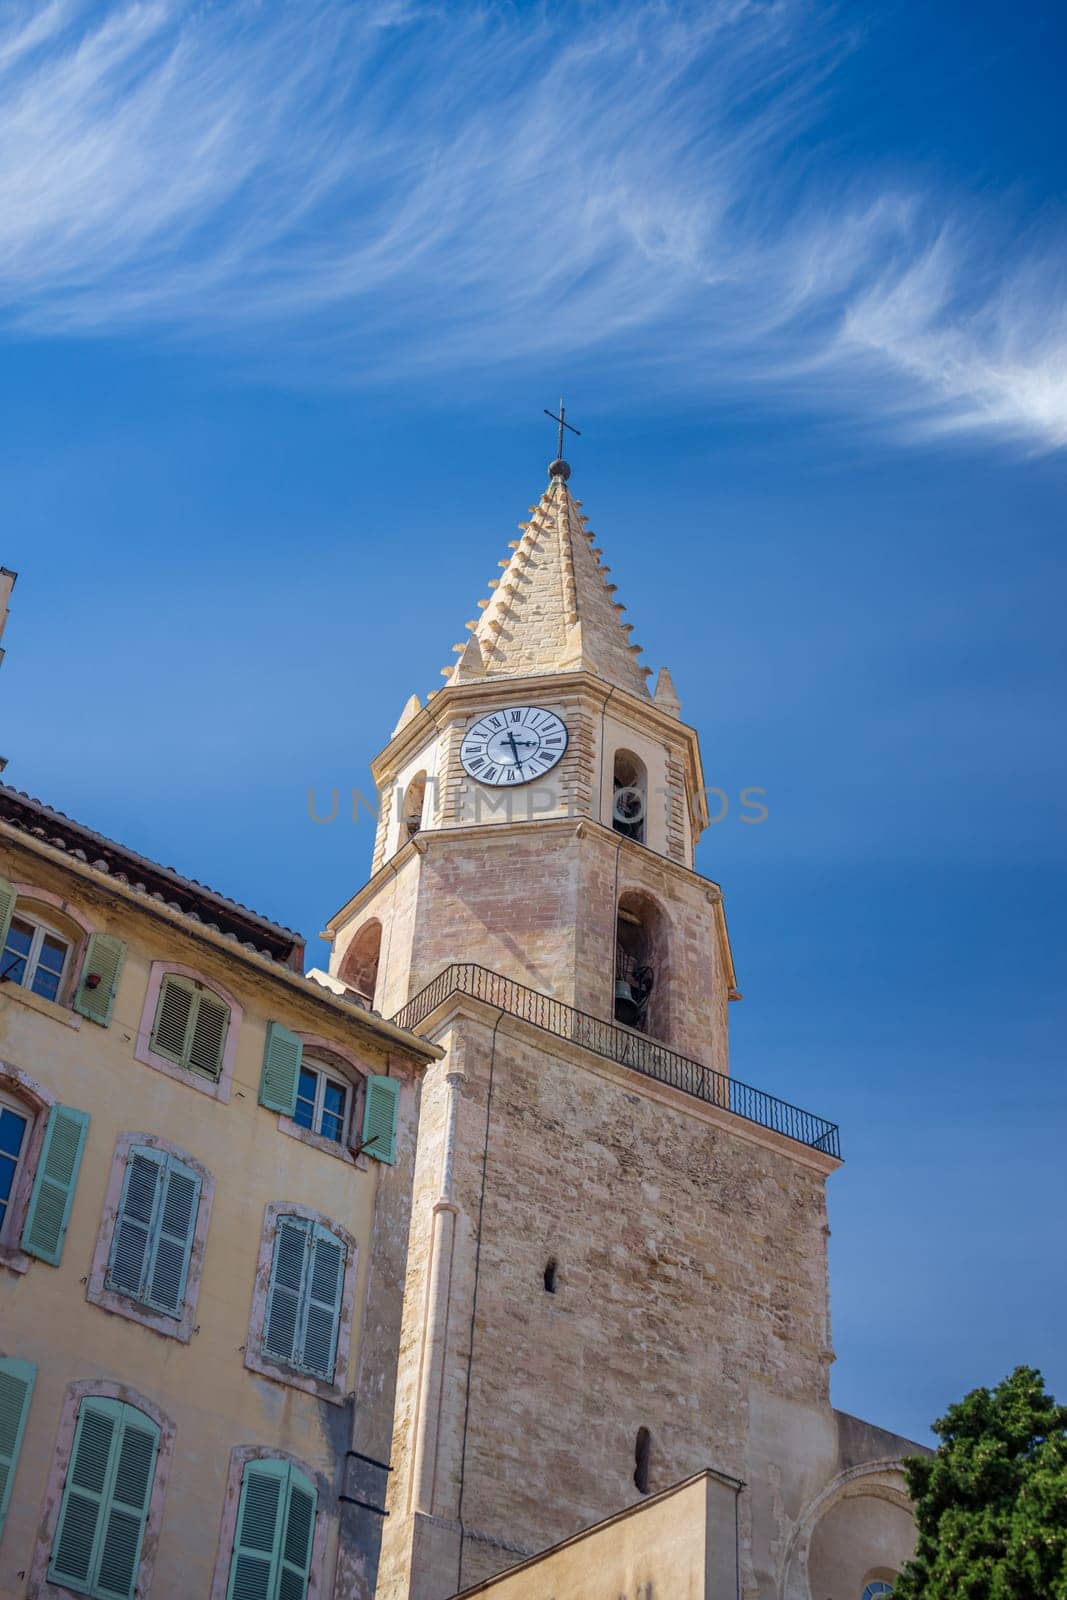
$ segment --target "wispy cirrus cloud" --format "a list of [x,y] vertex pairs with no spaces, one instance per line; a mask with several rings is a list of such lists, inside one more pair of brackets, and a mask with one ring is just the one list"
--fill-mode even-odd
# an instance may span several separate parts
[[697,7],[632,0],[553,11],[381,1],[195,5],[164,0],[100,6],[56,0],[6,12],[0,25],[0,317],[10,336],[148,332],[250,351],[267,347],[274,366],[304,381],[359,383],[541,360],[580,349],[609,367],[642,363],[672,387],[776,386],[822,406],[830,389],[857,414],[919,436],[983,431],[1045,449],[1067,445],[1067,300],[1055,240],[997,241],[997,222],[916,184],[886,188],[860,171],[832,170],[798,144],[855,42],[807,0],[709,0]]

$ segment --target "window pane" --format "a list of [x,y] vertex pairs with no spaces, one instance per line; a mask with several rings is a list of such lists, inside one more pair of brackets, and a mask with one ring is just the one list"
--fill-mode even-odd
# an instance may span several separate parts
[[45,935],[38,958],[38,967],[43,966],[49,971],[57,974],[61,974],[68,948],[67,943],[52,935]]
[[297,1098],[293,1116],[298,1125],[312,1131],[314,1122],[314,1107],[317,1084],[317,1074],[302,1067],[299,1076]]
[[22,984],[26,969],[26,957],[29,952],[34,931],[32,926],[16,918],[11,923],[0,967],[0,974],[8,980]]
[[43,997],[54,1001],[58,993],[60,977],[59,972],[52,972],[38,962],[30,986],[33,992]]
[[344,1130],[344,1116],[347,1094],[345,1087],[327,1079],[324,1084],[323,1105],[322,1117],[320,1130],[323,1136],[337,1142],[342,1142]]
[[0,1155],[0,1202],[6,1205],[10,1197],[17,1164],[13,1158],[7,1155]]
[[5,1105],[0,1110],[0,1152],[15,1158],[20,1152],[28,1119]]

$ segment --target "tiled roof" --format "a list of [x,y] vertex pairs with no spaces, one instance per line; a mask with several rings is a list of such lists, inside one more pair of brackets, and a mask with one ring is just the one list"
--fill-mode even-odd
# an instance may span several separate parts
[[163,866],[90,829],[32,796],[0,783],[0,820],[64,852],[201,924],[299,973],[303,970],[305,947],[303,936],[267,918],[170,867]]

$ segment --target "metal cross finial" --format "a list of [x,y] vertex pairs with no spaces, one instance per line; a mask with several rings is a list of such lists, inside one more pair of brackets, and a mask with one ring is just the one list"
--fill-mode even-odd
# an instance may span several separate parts
[[562,396],[559,403],[559,415],[553,413],[545,407],[543,412],[558,423],[558,438],[557,459],[563,459],[564,429],[573,432],[576,436],[580,436],[580,430],[574,428],[572,424],[565,422],[565,408]]

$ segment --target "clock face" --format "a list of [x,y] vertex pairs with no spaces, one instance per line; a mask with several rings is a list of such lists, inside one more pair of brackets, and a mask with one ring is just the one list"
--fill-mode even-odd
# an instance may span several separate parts
[[566,750],[568,739],[566,726],[555,713],[538,707],[520,706],[485,714],[466,731],[460,751],[461,761],[467,773],[481,783],[493,786],[512,786],[529,782],[541,777],[556,765]]

